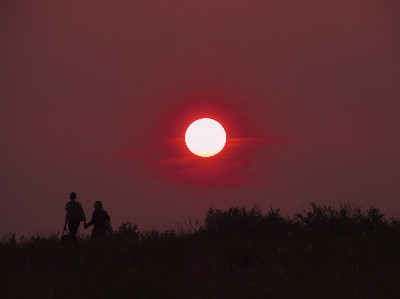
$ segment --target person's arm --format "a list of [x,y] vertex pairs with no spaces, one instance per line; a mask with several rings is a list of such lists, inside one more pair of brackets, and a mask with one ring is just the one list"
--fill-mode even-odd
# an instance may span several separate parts
[[110,221],[110,217],[106,211],[105,212],[105,218],[109,221]]
[[68,221],[68,211],[67,209],[66,213],[64,226],[64,230],[66,230],[66,228]]
[[[93,221],[95,217],[95,210],[92,215],[92,218],[90,222],[86,224],[85,225],[84,227],[86,228],[90,227],[93,223]],[[86,219],[85,218],[85,223],[86,223]]]
[[83,209],[82,204],[81,206],[84,218],[83,223],[84,221],[84,226],[86,226],[86,216]]

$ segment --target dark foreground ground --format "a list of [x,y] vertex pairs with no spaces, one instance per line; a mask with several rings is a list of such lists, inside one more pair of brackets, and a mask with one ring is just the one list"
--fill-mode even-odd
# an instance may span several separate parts
[[209,209],[202,224],[190,222],[178,223],[176,228],[161,232],[156,231],[140,232],[137,227],[128,222],[121,225],[117,231],[97,243],[81,238],[77,245],[70,244],[61,246],[57,235],[29,237],[16,240],[12,235],[4,237],[0,247],[0,298],[213,298],[400,298],[400,227],[398,219],[385,219],[378,209],[372,208],[365,212],[354,206],[346,205],[338,209],[312,204],[309,211],[298,214],[292,219],[282,217],[277,209],[264,215],[257,207],[247,211],[238,207],[225,211]]

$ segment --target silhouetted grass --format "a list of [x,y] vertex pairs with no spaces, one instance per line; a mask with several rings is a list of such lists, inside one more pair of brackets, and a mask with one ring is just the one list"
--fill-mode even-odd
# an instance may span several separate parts
[[59,245],[59,237],[54,234],[46,237],[38,236],[16,240],[13,235],[3,238],[0,247],[0,266],[1,298],[256,298],[400,298],[400,222],[398,218],[386,219],[379,209],[372,207],[364,213],[360,208],[348,203],[336,209],[312,203],[308,211],[303,211],[292,218],[283,217],[278,210],[272,209],[265,214],[257,207],[247,210],[243,207],[234,207],[226,211],[210,208],[203,222],[185,220],[178,222],[176,227],[161,231],[139,231],[137,224],[125,222],[114,233],[95,243],[88,238],[81,237],[78,244]]

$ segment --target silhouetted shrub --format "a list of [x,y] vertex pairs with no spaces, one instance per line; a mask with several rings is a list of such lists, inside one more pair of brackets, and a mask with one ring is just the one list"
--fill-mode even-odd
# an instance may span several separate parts
[[390,229],[396,230],[400,231],[400,220],[399,218],[391,217],[389,221]]
[[224,211],[217,209],[209,208],[206,213],[206,216],[204,222],[204,230],[218,234],[222,233],[226,233],[234,231],[247,231],[258,224],[261,221],[262,217],[260,209],[257,207],[253,207],[250,211],[246,211],[245,207],[240,208],[238,206],[230,208],[228,211]]
[[122,223],[121,225],[115,233],[115,236],[126,240],[130,242],[137,242],[140,238],[140,233],[138,230],[138,226],[135,222],[135,224],[133,224],[130,222],[124,222],[126,223]]
[[191,217],[190,216],[187,218],[183,218],[179,221],[175,221],[175,222],[177,229],[177,233],[176,231],[177,236],[185,236],[199,232],[199,231],[202,227],[202,222],[198,220],[193,221]]
[[370,209],[365,212],[363,212],[360,206],[354,206],[354,204],[347,203],[343,205],[339,202],[339,209],[324,205],[320,206],[313,202],[309,211],[307,213],[303,208],[303,214],[296,214],[295,216],[300,224],[306,228],[314,230],[328,230],[336,232],[358,233],[362,233],[374,231],[379,231],[389,227],[389,223],[385,218],[384,214],[377,208],[370,206]]
[[203,229],[204,231],[218,235],[235,233],[258,234],[262,234],[268,232],[279,232],[291,230],[294,224],[288,219],[281,216],[279,209],[275,210],[271,209],[266,215],[262,214],[260,207],[256,206],[247,211],[244,206],[240,208],[237,206],[231,208],[227,211],[223,211],[218,209],[209,208],[206,213]]
[[299,227],[298,223],[294,222],[294,221],[287,217],[283,217],[280,213],[280,209],[273,210],[272,207],[271,207],[267,214],[263,217],[263,220],[264,224],[262,228],[264,231],[271,231],[285,234],[289,232],[297,231]]

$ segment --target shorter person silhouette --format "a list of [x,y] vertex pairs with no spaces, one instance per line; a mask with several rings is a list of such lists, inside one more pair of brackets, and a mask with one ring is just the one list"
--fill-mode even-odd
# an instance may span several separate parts
[[96,201],[94,205],[94,212],[93,212],[91,221],[85,225],[84,226],[85,230],[93,224],[94,225],[91,236],[92,241],[103,237],[106,233],[107,228],[106,223],[106,219],[110,222],[110,218],[108,214],[103,208],[102,204],[100,201]]

